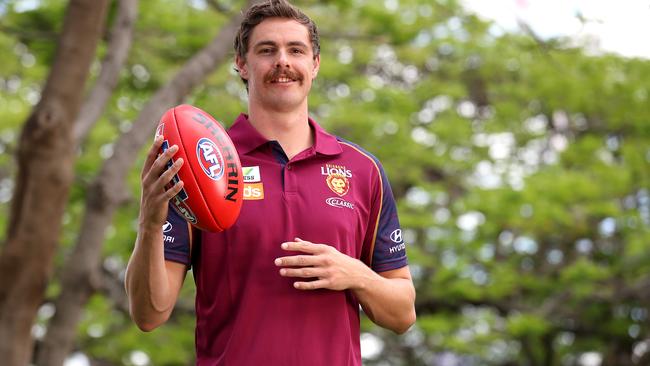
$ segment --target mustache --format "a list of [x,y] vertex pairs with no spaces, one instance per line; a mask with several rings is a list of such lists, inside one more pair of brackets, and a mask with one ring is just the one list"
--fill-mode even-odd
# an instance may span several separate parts
[[301,74],[288,69],[284,69],[276,68],[271,71],[271,72],[267,74],[264,80],[266,82],[270,82],[282,76],[286,77],[290,79],[298,81],[302,81],[305,77]]

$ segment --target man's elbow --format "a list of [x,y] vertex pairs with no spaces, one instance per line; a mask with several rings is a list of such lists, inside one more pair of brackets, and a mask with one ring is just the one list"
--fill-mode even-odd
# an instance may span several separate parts
[[157,328],[160,324],[158,324],[150,322],[140,322],[134,321],[137,326],[141,331],[146,332],[150,332]]
[[141,331],[146,332],[150,332],[157,328],[163,324],[168,320],[168,316],[165,316],[165,314],[157,314],[157,316],[151,316],[151,314],[137,314],[131,310],[130,315],[132,320]]
[[415,303],[416,293],[414,288],[412,282],[411,283],[409,294],[409,311],[404,313],[399,319],[395,327],[391,329],[396,333],[401,335],[408,331],[415,323],[417,317],[415,309]]
[[397,334],[399,335],[403,334],[409,330],[413,324],[415,324],[416,320],[416,316],[415,309],[413,309],[408,313],[410,314],[405,315],[391,330]]
[[134,317],[132,317],[133,321],[140,330],[144,332],[150,332],[157,328],[163,324],[164,324],[164,321],[155,321],[142,319],[138,319]]

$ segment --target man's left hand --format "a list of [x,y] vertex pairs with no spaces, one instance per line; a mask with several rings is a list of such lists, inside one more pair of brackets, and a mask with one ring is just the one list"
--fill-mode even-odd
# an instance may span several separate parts
[[374,272],[362,262],[340,252],[331,245],[317,244],[297,238],[293,241],[282,243],[282,249],[288,251],[297,251],[305,254],[282,257],[275,259],[275,265],[281,267],[280,275],[286,277],[294,277],[314,280],[294,282],[294,287],[301,290],[327,289],[334,290],[341,290],[361,288],[373,277]]

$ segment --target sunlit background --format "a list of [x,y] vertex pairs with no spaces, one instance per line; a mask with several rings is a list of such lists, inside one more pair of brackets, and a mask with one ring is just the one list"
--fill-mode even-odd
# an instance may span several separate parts
[[650,42],[644,41],[645,35],[650,34],[650,2],[646,0],[625,0],[619,1],[597,0],[492,0],[488,1],[474,0],[462,0],[463,5],[483,18],[494,22],[493,32],[522,32],[522,24],[526,24],[539,36],[544,39],[551,37],[569,37],[578,43],[586,45],[588,50],[596,54],[603,51],[614,52],[623,56],[650,58]]
[[[380,157],[393,184],[418,293],[418,324],[400,338],[386,333],[363,319],[361,341],[365,365],[520,365],[529,360],[543,360],[549,348],[558,354],[551,365],[601,366],[621,364],[615,359],[607,359],[610,333],[630,355],[630,365],[643,365],[650,350],[647,298],[637,294],[618,302],[608,280],[641,284],[650,267],[644,253],[649,252],[650,204],[647,100],[650,86],[640,79],[650,71],[650,1],[470,0],[457,1],[376,0],[295,1],[317,20],[323,33],[323,63],[311,101],[313,115],[329,130],[360,143]],[[114,139],[126,132],[152,93],[224,23],[225,17],[204,0],[160,1],[172,9],[152,20],[145,10],[156,11],[154,1],[142,1],[143,13],[132,56],[108,111],[78,156],[76,183],[64,222],[63,251],[56,260],[60,269],[78,231],[86,186],[102,163],[113,155]],[[137,332],[121,310],[99,295],[92,298],[79,332],[79,342],[65,366],[91,366],[91,354],[129,365],[156,365],[158,337],[191,355],[191,280],[186,281],[184,306],[174,324],[148,335]],[[18,125],[40,98],[40,81],[45,77],[52,46],[44,46],[19,27],[8,27],[2,45],[12,52],[0,74],[0,111],[8,125],[0,129],[0,202],[6,211],[14,189],[10,174],[15,172],[7,153],[15,149]],[[247,93],[230,67],[222,67],[187,100],[231,120],[246,103]],[[137,202],[130,202],[107,230],[104,268],[121,276],[134,234]],[[0,1],[0,17],[10,9],[18,15],[50,9],[31,23],[56,29],[55,5],[64,1]],[[41,307],[32,334],[41,341],[56,310],[50,301],[59,291],[54,283],[48,291],[49,301]],[[580,326],[581,316],[606,323],[592,339]],[[128,181],[136,196],[138,183],[135,169]],[[234,0],[219,3],[236,8],[241,3]]]

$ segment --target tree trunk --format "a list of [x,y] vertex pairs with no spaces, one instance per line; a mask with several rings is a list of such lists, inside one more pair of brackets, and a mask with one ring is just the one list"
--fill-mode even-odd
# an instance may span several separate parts
[[[73,137],[76,146],[81,143],[101,115],[119,79],[119,74],[125,62],[132,43],[133,28],[137,15],[138,0],[119,0],[118,14],[111,29],[108,50],[102,62],[101,70],[96,82],[83,105],[74,126]],[[53,325],[49,328],[43,341],[36,350],[36,365],[54,364],[62,365],[68,353],[58,350],[66,340],[73,339],[76,331],[76,327],[58,327]],[[96,285],[99,280],[94,272],[86,281],[75,278],[77,274],[76,265],[68,263],[69,268],[63,272],[62,282],[66,285],[77,287],[75,292],[66,297],[65,303],[83,302],[94,290],[90,284]],[[60,311],[57,323],[67,324],[66,316],[70,316],[69,312]],[[86,217],[83,224],[93,227],[110,224],[87,222],[95,218]],[[93,205],[91,196],[87,201],[89,205]],[[80,237],[79,242],[86,242],[86,238]]]
[[74,250],[63,267],[62,282],[62,292],[55,302],[56,312],[49,324],[46,339],[36,361],[39,366],[52,365],[60,366],[73,347],[76,327],[83,313],[83,309],[87,301],[97,288],[96,276],[100,271],[102,246],[106,229],[111,222],[114,212],[125,199],[124,192],[128,191],[125,182],[125,178],[134,162],[134,158],[145,143],[152,140],[156,124],[166,109],[178,104],[215,69],[228,57],[234,36],[243,16],[239,13],[221,30],[216,38],[187,62],[172,80],[159,90],[145,106],[129,131],[120,136],[115,145],[114,154],[106,160],[88,192],[83,223]]
[[17,161],[18,171],[15,190],[12,200],[6,243],[0,256],[0,359],[5,366],[28,365],[32,350],[31,328],[38,309],[42,302],[51,271],[60,231],[62,218],[73,176],[74,153],[72,136],[73,122],[78,114],[85,84],[103,26],[108,0],[72,0],[68,6],[53,66],[43,91],[42,97],[23,127],[17,151]]

